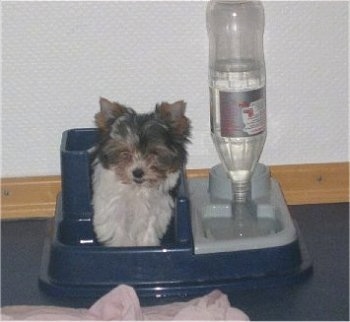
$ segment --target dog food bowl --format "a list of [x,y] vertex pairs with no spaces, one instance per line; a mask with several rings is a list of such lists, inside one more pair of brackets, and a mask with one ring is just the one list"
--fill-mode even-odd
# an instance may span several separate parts
[[185,174],[181,176],[176,198],[173,219],[160,246],[142,247],[105,247],[97,243],[92,226],[93,208],[92,210],[91,165],[93,148],[98,138],[97,129],[71,129],[63,133],[60,152],[61,160],[62,190],[57,199],[55,215],[50,233],[45,240],[39,282],[41,289],[50,295],[57,296],[98,298],[119,284],[127,284],[134,287],[140,297],[155,297],[200,295],[217,288],[227,293],[238,288],[269,287],[289,283],[293,283],[306,277],[311,270],[311,262],[296,225],[291,219],[277,182],[271,178],[267,167],[261,164],[257,166],[252,182],[252,199],[258,207],[258,218],[261,222],[268,221],[274,228],[267,236],[235,240],[220,234],[220,227],[227,219],[230,190],[229,182],[220,165],[211,168],[209,181],[205,179],[186,180]]

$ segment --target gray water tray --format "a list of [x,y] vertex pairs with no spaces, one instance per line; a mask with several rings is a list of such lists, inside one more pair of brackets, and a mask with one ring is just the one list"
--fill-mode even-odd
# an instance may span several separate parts
[[262,164],[258,164],[252,177],[251,184],[251,198],[257,209],[257,221],[259,226],[266,232],[259,237],[232,237],[231,230],[232,219],[231,218],[231,197],[232,193],[230,180],[226,175],[222,165],[217,165],[210,169],[209,180],[197,179],[191,181],[190,187],[192,222],[192,227],[194,243],[194,250],[195,254],[200,254],[239,251],[253,249],[259,249],[283,246],[294,242],[297,238],[297,233],[279,185],[277,181],[270,176],[270,172],[268,167]]

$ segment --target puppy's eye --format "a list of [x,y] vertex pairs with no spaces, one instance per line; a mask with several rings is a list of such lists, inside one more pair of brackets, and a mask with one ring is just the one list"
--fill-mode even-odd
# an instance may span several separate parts
[[168,149],[163,148],[159,147],[157,148],[155,148],[150,151],[150,154],[156,157],[161,157],[169,154],[169,153]]
[[132,158],[131,153],[127,151],[123,151],[119,153],[119,158],[125,161],[130,161]]
[[152,150],[150,154],[153,156],[157,157],[158,155],[159,157],[159,152],[155,150]]
[[171,151],[167,149],[158,148],[151,151],[151,156],[153,156],[155,162],[159,164],[165,165],[171,163],[175,156],[171,153]]

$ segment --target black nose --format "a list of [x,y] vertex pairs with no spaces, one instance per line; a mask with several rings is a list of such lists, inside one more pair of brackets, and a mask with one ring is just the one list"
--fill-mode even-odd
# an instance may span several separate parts
[[132,173],[135,178],[140,179],[144,176],[144,171],[140,168],[136,168]]

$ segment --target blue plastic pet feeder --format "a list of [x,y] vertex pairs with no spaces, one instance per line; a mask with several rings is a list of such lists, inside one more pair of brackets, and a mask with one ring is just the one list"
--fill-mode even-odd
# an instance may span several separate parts
[[240,288],[269,287],[299,281],[311,271],[311,262],[296,225],[291,218],[278,184],[270,175],[268,168],[259,163],[252,178],[252,198],[256,204],[258,221],[273,223],[271,233],[262,237],[234,239],[225,234],[225,223],[229,215],[227,199],[231,196],[230,183],[220,165],[211,169],[209,179],[197,179],[188,181],[182,175],[176,198],[173,220],[159,247],[107,247],[99,245],[95,238],[92,226],[93,210],[91,204],[91,149],[97,141],[98,133],[96,129],[72,129],[63,133],[61,148],[62,191],[58,197],[52,232],[46,239],[43,252],[41,271],[39,280],[41,289],[54,296],[83,297],[98,298],[119,284],[127,284],[134,287],[140,297],[186,296],[203,294],[217,288],[225,292]]

